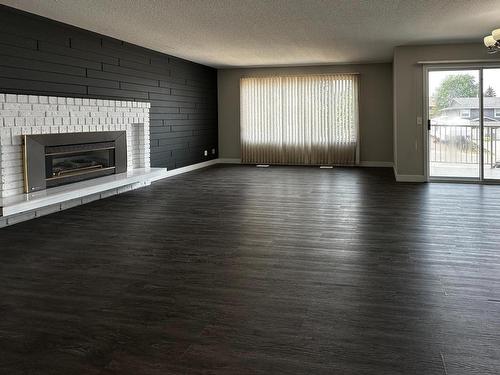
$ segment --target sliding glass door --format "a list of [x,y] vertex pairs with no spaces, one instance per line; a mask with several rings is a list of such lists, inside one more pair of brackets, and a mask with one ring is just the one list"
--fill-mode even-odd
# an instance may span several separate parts
[[496,180],[500,179],[500,68],[485,68],[482,75],[483,79],[483,153],[484,157],[483,172],[484,180]]
[[467,181],[495,180],[500,178],[500,104],[500,97],[497,97],[497,91],[500,95],[500,68],[477,68],[431,69],[427,71],[428,106],[427,143],[428,174],[430,180],[453,179]]

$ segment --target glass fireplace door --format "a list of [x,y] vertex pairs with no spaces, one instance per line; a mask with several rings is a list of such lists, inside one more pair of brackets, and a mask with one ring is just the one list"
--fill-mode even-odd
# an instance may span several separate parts
[[94,143],[63,146],[49,146],[45,148],[46,183],[48,187],[52,187],[80,181],[91,178],[99,177],[115,173],[115,149],[114,142],[106,142],[102,143]]

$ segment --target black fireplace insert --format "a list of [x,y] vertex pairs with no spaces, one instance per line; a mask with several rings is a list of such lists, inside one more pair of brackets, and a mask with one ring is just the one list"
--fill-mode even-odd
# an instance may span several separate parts
[[62,134],[36,135],[28,135],[24,137],[24,162],[25,192],[33,192],[48,188],[100,177],[113,174],[126,172],[127,168],[126,145],[126,131],[116,132],[72,133]]

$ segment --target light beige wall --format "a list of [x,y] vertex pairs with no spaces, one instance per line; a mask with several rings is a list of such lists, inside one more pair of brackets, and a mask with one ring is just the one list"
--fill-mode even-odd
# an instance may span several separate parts
[[436,45],[424,46],[409,46],[397,47],[394,52],[393,68],[394,96],[394,134],[395,166],[399,175],[423,176],[425,172],[423,125],[417,125],[417,117],[424,117],[423,72],[423,65],[418,62],[459,62],[471,64],[487,61],[498,60],[499,56],[489,55],[482,43],[478,42],[473,44]]
[[219,158],[240,158],[240,103],[239,82],[241,77],[261,75],[284,74],[304,74],[339,73],[356,72],[360,74],[360,97],[359,101],[360,119],[360,161],[365,162],[393,162],[393,126],[392,67],[392,63],[382,63],[380,64],[367,64],[272,68],[222,69],[218,71]]

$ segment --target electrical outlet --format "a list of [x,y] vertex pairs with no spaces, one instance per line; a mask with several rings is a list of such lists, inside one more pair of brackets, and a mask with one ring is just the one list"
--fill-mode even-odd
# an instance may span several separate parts
[[216,153],[216,149],[214,148],[212,148],[212,155],[215,155]]
[[208,156],[208,152],[206,149],[204,152],[204,156]]

